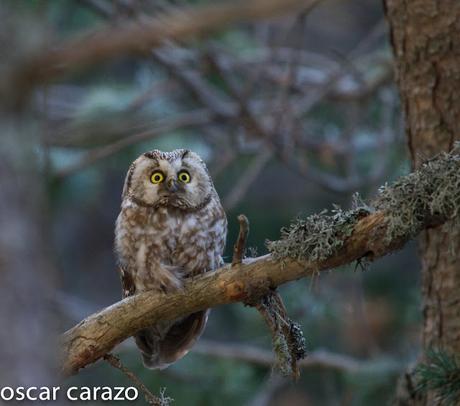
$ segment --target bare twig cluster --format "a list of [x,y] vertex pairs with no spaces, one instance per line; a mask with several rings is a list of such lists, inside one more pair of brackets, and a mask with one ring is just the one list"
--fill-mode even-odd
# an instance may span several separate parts
[[[348,55],[341,57],[322,55],[303,50],[301,43],[292,43],[290,33],[304,31],[307,13],[319,2],[265,2],[257,1],[189,9],[171,8],[156,10],[140,3],[132,3],[85,0],[83,4],[114,26],[100,33],[71,42],[72,50],[65,44],[39,58],[34,64],[45,68],[33,70],[44,78],[65,72],[128,52],[140,52],[149,68],[166,70],[169,80],[162,84],[154,83],[133,102],[122,115],[129,118],[138,113],[138,124],[118,126],[114,131],[113,117],[99,118],[84,125],[73,123],[67,111],[47,140],[47,147],[64,146],[81,152],[88,138],[87,134],[97,128],[98,132],[93,139],[106,135],[103,143],[82,154],[80,159],[56,170],[57,177],[65,177],[115,154],[132,145],[159,137],[181,129],[200,135],[213,149],[213,156],[218,157],[210,168],[216,175],[233,163],[237,156],[248,155],[253,157],[244,174],[223,199],[227,210],[236,207],[272,160],[276,159],[306,179],[332,191],[347,192],[363,186],[377,184],[390,168],[391,157],[389,146],[401,139],[401,132],[394,130],[397,98],[389,88],[392,70],[389,58],[378,53],[363,55],[384,32],[384,24],[380,23]],[[205,40],[200,48],[185,48],[182,40],[204,32],[221,28],[221,17],[227,25],[233,21],[251,20],[276,14],[283,10],[299,13],[284,29],[284,36],[290,41],[275,46],[268,39],[256,35],[254,47],[248,52],[229,51],[214,42]],[[148,119],[138,112],[155,97],[176,105],[178,111],[167,118]],[[325,125],[311,113],[324,104],[342,109],[346,122],[340,126]],[[370,129],[365,117],[357,113],[357,108],[372,97],[376,98],[382,106],[382,114]],[[376,163],[368,174],[358,169],[360,157],[374,155]],[[69,98],[67,93],[51,92],[50,105],[58,105]],[[379,135],[367,140],[363,134],[370,131]],[[199,106],[190,111],[189,102]],[[220,79],[219,86],[212,77]]]
[[[241,2],[180,9],[170,9],[159,18],[145,19],[141,21],[131,22],[124,21],[124,29],[109,28],[83,36],[59,45],[56,49],[44,52],[34,57],[19,70],[17,80],[27,80],[29,85],[47,81],[69,73],[80,68],[96,64],[108,59],[128,54],[142,54],[149,53],[152,48],[160,46],[167,40],[175,40],[184,41],[222,28],[236,22],[261,19],[286,13],[298,9],[305,9],[313,7],[319,0],[311,0],[307,2],[299,0],[252,0],[248,2]],[[108,2],[104,10],[110,10]],[[102,12],[99,6],[96,11]],[[89,2],[93,7],[95,2]]]
[[144,385],[136,375],[122,364],[119,358],[109,353],[104,356],[104,360],[108,362],[114,368],[118,369],[126,375],[136,386],[143,394],[148,404],[156,406],[168,406],[170,402],[169,398],[163,396],[159,397],[152,394],[150,390]]

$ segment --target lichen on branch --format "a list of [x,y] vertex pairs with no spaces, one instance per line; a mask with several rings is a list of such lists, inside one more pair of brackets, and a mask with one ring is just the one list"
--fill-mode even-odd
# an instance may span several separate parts
[[451,226],[460,227],[460,219],[458,215],[460,211],[460,143],[456,143],[454,150],[450,154],[442,153],[424,163],[420,169],[394,182],[391,186],[385,185],[379,189],[379,193],[373,204],[376,210],[382,210],[388,213],[388,225],[386,235],[387,241],[407,235],[414,236],[423,228],[427,217],[432,217],[434,222],[440,217],[448,220],[455,219]]
[[427,161],[419,170],[401,178],[390,185],[384,185],[379,189],[377,197],[367,205],[356,195],[352,210],[343,210],[336,205],[332,211],[325,210],[318,214],[314,214],[302,219],[298,218],[287,227],[282,229],[280,241],[267,241],[267,247],[274,258],[278,260],[289,258],[301,261],[323,261],[338,253],[353,232],[358,221],[369,214],[381,211],[385,214],[385,227],[384,239],[387,244],[402,238],[412,238],[431,221],[435,225],[440,221],[455,219],[451,224],[453,231],[460,229],[460,160],[460,143],[450,154],[442,153]]
[[317,261],[322,261],[335,254],[339,249],[343,247],[345,239],[351,235],[358,220],[371,212],[366,207],[359,207],[355,209],[345,211],[336,206],[333,211],[324,210],[320,213],[311,215],[304,219],[298,217],[289,227],[281,229],[281,236],[280,240],[267,242],[267,247],[275,259],[280,260],[284,258],[290,258],[302,261],[306,260]]

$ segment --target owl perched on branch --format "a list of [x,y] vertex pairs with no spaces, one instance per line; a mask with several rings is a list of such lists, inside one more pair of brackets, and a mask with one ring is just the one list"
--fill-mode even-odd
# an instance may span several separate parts
[[[144,153],[133,162],[127,174],[122,194],[121,211],[116,221],[115,240],[115,250],[119,261],[124,297],[148,290],[153,290],[167,294],[182,288],[185,278],[214,270],[223,264],[222,256],[226,239],[227,225],[226,216],[205,164],[197,154],[187,150],[180,149],[170,152],[152,151]],[[164,368],[185,355],[200,336],[206,324],[209,310],[204,310],[176,320],[160,322],[139,332],[134,338],[142,354],[144,365],[150,368]]]

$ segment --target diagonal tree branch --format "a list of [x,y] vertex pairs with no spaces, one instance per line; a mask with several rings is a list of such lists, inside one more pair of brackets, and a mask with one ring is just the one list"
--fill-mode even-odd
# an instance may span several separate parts
[[271,254],[256,258],[243,260],[241,264],[224,266],[215,272],[206,274],[188,281],[183,291],[168,295],[146,292],[122,300],[85,319],[64,334],[61,341],[62,351],[61,369],[64,375],[74,374],[81,368],[101,358],[115,346],[141,329],[161,320],[171,320],[203,309],[234,302],[250,302],[267,294],[270,290],[282,284],[364,258],[375,259],[396,250],[423,229],[440,225],[452,218],[458,218],[460,211],[460,156],[458,149],[455,153],[441,155],[427,162],[421,169],[400,179],[392,186],[382,187],[371,208],[364,206],[345,212],[336,211],[332,215],[318,214],[292,225],[290,229],[284,231],[281,240],[268,244]]
[[22,90],[36,83],[45,82],[81,68],[101,62],[105,60],[129,54],[148,54],[152,48],[158,47],[168,40],[184,41],[221,29],[238,22],[274,17],[290,12],[302,10],[309,10],[317,4],[319,0],[252,0],[248,1],[229,2],[192,7],[176,8],[158,18],[126,23],[123,28],[117,27],[111,27],[67,41],[54,49],[38,54],[22,67],[16,80],[17,84],[22,84]]

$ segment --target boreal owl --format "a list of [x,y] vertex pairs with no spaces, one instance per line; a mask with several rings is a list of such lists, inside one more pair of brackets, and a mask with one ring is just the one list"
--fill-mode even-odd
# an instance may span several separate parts
[[[206,272],[214,270],[223,264],[222,256],[226,239],[227,225],[226,216],[205,164],[197,154],[188,150],[179,149],[171,152],[152,151],[144,153],[133,162],[127,174],[123,188],[121,210],[116,222],[115,237],[115,251],[118,257],[124,297],[148,290],[154,290],[168,294],[182,288],[185,279]],[[144,365],[149,368],[164,368],[184,356],[200,336],[206,324],[209,311],[205,310],[172,321],[160,322],[136,334],[135,341],[141,351]]]

